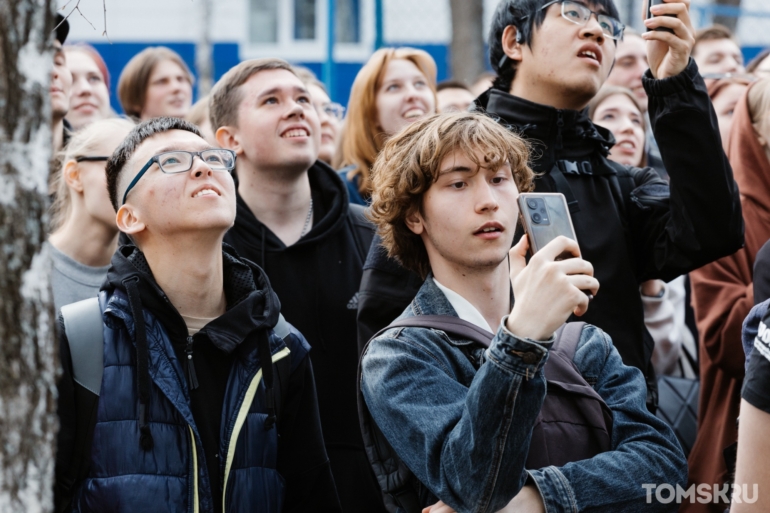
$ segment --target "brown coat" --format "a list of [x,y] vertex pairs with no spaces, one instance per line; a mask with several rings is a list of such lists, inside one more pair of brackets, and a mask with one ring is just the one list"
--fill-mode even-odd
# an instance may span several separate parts
[[[689,483],[723,484],[728,477],[722,451],[737,440],[736,421],[739,413],[740,391],[743,382],[745,357],[741,342],[742,323],[754,304],[752,279],[754,260],[758,251],[770,237],[770,162],[764,148],[759,142],[751,123],[746,93],[736,106],[727,153],[740,191],[745,227],[745,247],[733,255],[721,259],[691,273],[694,309],[699,332],[701,385],[699,407],[699,434],[689,458]],[[680,510],[687,513],[724,512],[726,505],[696,504],[686,503]]]

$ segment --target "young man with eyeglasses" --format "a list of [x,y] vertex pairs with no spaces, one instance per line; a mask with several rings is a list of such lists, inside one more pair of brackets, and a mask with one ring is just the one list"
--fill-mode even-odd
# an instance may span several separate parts
[[[561,192],[566,196],[583,258],[592,263],[601,288],[584,319],[609,333],[626,365],[637,367],[646,375],[650,390],[649,405],[655,407],[656,386],[650,358],[655,344],[645,327],[639,285],[650,279],[670,280],[737,250],[744,240],[738,191],[721,145],[717,122],[706,88],[690,55],[694,34],[689,15],[689,1],[664,3],[653,7],[654,17],[645,21],[649,69],[642,80],[649,99],[650,120],[671,183],[661,180],[654,170],[623,167],[606,159],[615,141],[607,129],[593,125],[584,108],[605,82],[615,61],[616,44],[624,32],[613,0],[586,2],[582,0],[507,0],[500,3],[493,19],[489,38],[490,61],[498,76],[492,88],[477,99],[478,106],[534,144],[539,158],[532,161],[536,192]],[[396,270],[375,245],[362,281],[359,341],[365,340],[395,317],[414,294],[415,277]]]
[[321,131],[318,113],[306,86],[287,62],[277,59],[246,60],[226,73],[212,89],[210,104],[212,126],[220,146],[237,153],[237,213],[234,225],[225,238],[243,257],[257,263],[264,269],[281,301],[283,315],[304,334],[313,349],[310,354],[315,372],[322,428],[332,470],[343,511],[384,512],[380,491],[368,465],[358,424],[355,383],[358,360],[356,325],[359,286],[365,258],[373,236],[373,227],[364,217],[362,207],[350,205],[345,185],[332,168],[318,159]]
[[[93,342],[102,359],[101,374],[94,387],[87,386],[89,374],[75,374],[81,360],[72,358],[72,317],[60,316],[62,376],[59,387],[60,434],[57,461],[56,511],[184,511],[231,512],[340,511],[320,428],[313,375],[304,336],[280,318],[280,303],[264,272],[223,244],[223,237],[234,221],[236,209],[235,186],[231,174],[236,164],[233,151],[210,147],[194,125],[178,118],[154,118],[135,127],[106,163],[107,187],[120,230],[134,242],[118,248],[99,296],[103,339]],[[83,411],[91,403],[94,411]]]

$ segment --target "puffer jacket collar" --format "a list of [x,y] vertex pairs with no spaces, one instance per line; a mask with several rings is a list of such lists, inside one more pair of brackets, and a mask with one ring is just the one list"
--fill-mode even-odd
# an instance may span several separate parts
[[[230,354],[253,330],[275,327],[280,311],[280,301],[270,285],[268,277],[259,267],[248,261],[240,259],[234,249],[223,243],[224,285],[227,306],[227,312],[204,327],[205,333],[220,350]],[[187,335],[187,329],[183,319],[154,278],[144,255],[139,249],[132,245],[120,247],[113,257],[103,289],[112,292],[119,290],[126,294],[126,280],[137,280],[139,295],[143,309],[149,310],[162,322],[172,341],[184,340]]]

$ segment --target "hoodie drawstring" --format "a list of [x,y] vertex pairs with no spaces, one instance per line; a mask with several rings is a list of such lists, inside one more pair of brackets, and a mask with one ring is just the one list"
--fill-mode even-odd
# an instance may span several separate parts
[[139,278],[135,276],[122,281],[127,293],[132,316],[134,320],[136,349],[138,386],[139,396],[139,413],[140,445],[144,451],[152,450],[154,443],[148,422],[150,393],[149,352],[146,330],[138,287]]
[[263,381],[265,388],[265,395],[268,414],[264,424],[266,430],[270,430],[274,425],[276,421],[276,416],[275,399],[273,387],[274,379],[272,357],[270,349],[267,329],[262,329],[258,335],[257,348],[263,374]]

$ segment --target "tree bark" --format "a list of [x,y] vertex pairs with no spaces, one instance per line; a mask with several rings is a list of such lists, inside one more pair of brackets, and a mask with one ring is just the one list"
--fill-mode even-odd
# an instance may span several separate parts
[[[737,26],[738,18],[725,16],[715,15],[713,18],[713,22],[716,24],[721,24],[727,27],[734,33],[735,33]],[[717,0],[714,2],[718,5],[723,5],[727,6],[740,7],[741,0]]]
[[450,0],[452,27],[452,37],[450,50],[451,56],[451,66],[452,78],[471,85],[475,80],[485,69],[484,65],[485,61],[483,26],[483,0]]
[[53,328],[54,322],[50,288],[50,259],[45,248],[48,196],[47,182],[52,145],[50,119],[49,86],[53,61],[52,44],[54,24],[52,0],[1,0],[0,10],[0,511],[48,512],[53,506],[54,440],[57,427],[55,385],[57,364]]

